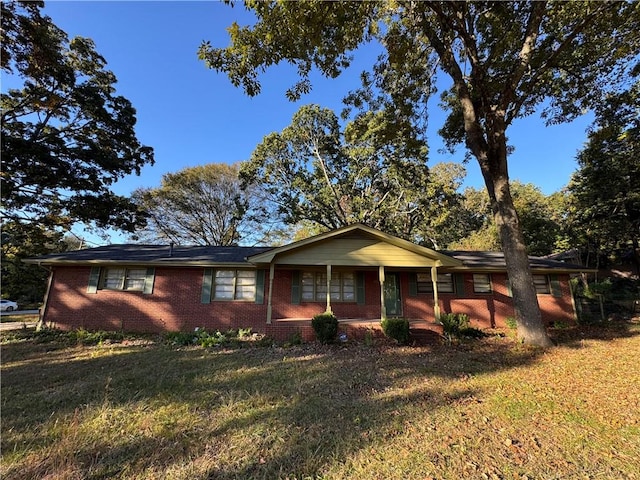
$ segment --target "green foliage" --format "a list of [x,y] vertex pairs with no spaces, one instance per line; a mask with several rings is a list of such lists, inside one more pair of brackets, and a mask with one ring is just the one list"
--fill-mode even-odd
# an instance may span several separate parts
[[251,337],[251,328],[230,329],[224,333],[218,330],[211,332],[201,328],[197,328],[192,332],[184,332],[178,331],[165,333],[163,336],[166,342],[173,345],[186,346],[192,346],[211,347],[233,345],[241,346],[245,341]]
[[3,217],[15,221],[32,223],[48,229],[56,227],[69,228],[76,222],[131,231],[145,219],[129,199],[114,194],[110,188],[114,182],[128,174],[139,173],[144,164],[153,164],[153,149],[140,144],[135,133],[136,111],[125,97],[115,95],[116,75],[105,69],[106,61],[96,50],[92,40],[79,37],[69,40],[65,32],[53,24],[49,17],[41,15],[42,2],[2,2],[2,70],[24,82],[21,88],[8,90],[0,96],[2,115],[2,169],[1,184]]
[[364,344],[365,346],[370,347],[374,345],[375,341],[375,333],[372,328],[368,328],[364,333],[364,339],[363,337]]
[[469,326],[469,319],[468,315],[460,313],[457,314],[453,313],[445,313],[440,316],[439,321],[443,327],[444,338],[450,343],[455,337],[459,339],[466,338],[481,338],[485,336],[484,332],[478,329]]
[[332,343],[335,341],[338,331],[338,321],[334,314],[330,313],[317,314],[312,319],[312,326],[318,340],[322,343]]
[[[415,241],[433,240],[438,244],[442,231],[454,223],[450,214],[461,198],[457,191],[465,172],[462,166],[451,164],[439,164],[428,170],[417,139],[412,146],[402,144],[403,140],[354,128],[351,123],[342,131],[338,117],[330,110],[314,105],[302,106],[294,116],[290,125],[280,132],[267,135],[254,151],[249,162],[243,164],[240,174],[244,185],[260,185],[271,202],[279,206],[278,212],[283,222],[291,225],[307,222],[329,230],[359,222],[395,235]],[[380,119],[368,118],[373,123]],[[377,131],[373,124],[369,128]]]
[[1,244],[1,258],[0,265],[2,292],[5,297],[16,301],[22,305],[39,304],[43,301],[47,283],[48,271],[35,265],[30,265],[23,262],[24,259],[52,253],[62,252],[78,248],[78,242],[71,237],[63,237],[63,233],[44,228],[39,225],[9,221],[2,223]]
[[76,330],[66,331],[49,328],[45,328],[38,331],[30,330],[21,331],[16,335],[21,340],[30,340],[38,344],[47,344],[55,342],[60,344],[69,346],[76,345],[90,346],[101,345],[107,343],[120,343],[127,337],[121,332],[95,331],[89,331],[81,328]]
[[444,313],[440,315],[439,323],[442,324],[444,333],[449,334],[454,336],[458,336],[461,330],[469,327],[469,319],[467,314]]
[[578,242],[617,262],[626,257],[635,263],[636,268],[640,268],[640,255],[638,233],[640,229],[640,168],[640,120],[637,107],[640,101],[640,82],[636,81],[629,90],[609,97],[607,102],[597,112],[595,128],[589,133],[589,140],[585,147],[578,155],[579,170],[573,175],[569,188],[571,195],[569,222],[571,222]]
[[251,328],[239,328],[237,332],[237,337],[241,339],[242,339],[250,337],[250,336],[252,332]]
[[[532,184],[524,184],[516,180],[511,182],[511,190],[514,206],[518,213],[527,250],[530,255],[542,256],[553,253],[562,237],[565,209],[557,205],[558,199],[558,194],[547,196],[542,193],[539,188]],[[464,190],[462,205],[457,217],[461,237],[447,247],[453,249],[500,251],[501,247],[499,231],[491,211],[489,195],[485,192],[470,187]]]
[[508,328],[513,330],[517,329],[517,319],[514,317],[507,317],[505,320],[505,322]]
[[386,336],[393,339],[399,344],[403,345],[408,343],[410,335],[410,329],[409,320],[402,318],[386,318],[381,321],[382,330]]
[[285,346],[292,346],[301,345],[303,342],[301,331],[297,330],[296,331],[292,333],[289,337],[288,341],[283,345]]

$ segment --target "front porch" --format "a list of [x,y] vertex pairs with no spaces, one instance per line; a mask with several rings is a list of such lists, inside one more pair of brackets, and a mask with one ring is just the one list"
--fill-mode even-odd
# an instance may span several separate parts
[[[289,340],[298,334],[304,342],[311,342],[316,340],[316,336],[311,324],[311,318],[284,318],[271,321],[273,322],[267,325],[266,334],[282,342]],[[339,318],[339,331],[338,336],[345,333],[347,341],[363,341],[367,338],[384,338],[381,323],[379,319]],[[443,332],[442,325],[434,321],[419,319],[409,320],[410,328],[410,344],[421,345],[433,344],[439,341]]]

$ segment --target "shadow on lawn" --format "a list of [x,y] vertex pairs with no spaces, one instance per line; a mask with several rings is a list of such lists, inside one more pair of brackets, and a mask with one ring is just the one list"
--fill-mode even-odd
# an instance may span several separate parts
[[584,348],[585,342],[590,340],[601,341],[610,341],[622,338],[629,338],[640,335],[640,321],[615,321],[590,325],[580,325],[568,328],[550,329],[550,336],[556,345],[572,348]]
[[[27,355],[28,345],[14,344],[3,345],[3,453],[23,449],[21,456],[40,455],[39,462],[5,464],[3,478],[37,478],[55,474],[60,462],[83,478],[92,479],[143,475],[150,470],[157,472],[192,463],[192,479],[316,477],[358,452],[370,450],[376,443],[402,434],[412,423],[424,421],[425,414],[458,402],[471,401],[482,394],[465,381],[471,376],[532,364],[544,351],[517,347],[511,339],[495,337],[451,346],[406,347],[350,345],[342,346],[305,345],[289,348],[249,348],[229,351],[194,348],[180,349],[161,345],[42,349],[39,354]],[[95,438],[85,439],[53,433],[51,425],[75,418],[80,414],[89,423],[101,415],[112,416]],[[608,339],[639,334],[638,328],[603,332],[588,328],[582,338]],[[580,346],[581,333],[564,331],[555,336],[561,345]],[[139,417],[127,417],[132,410],[150,418],[131,428]],[[115,436],[111,428],[121,428],[126,432]],[[42,451],[54,454],[42,459]],[[177,405],[175,412],[167,410]]]

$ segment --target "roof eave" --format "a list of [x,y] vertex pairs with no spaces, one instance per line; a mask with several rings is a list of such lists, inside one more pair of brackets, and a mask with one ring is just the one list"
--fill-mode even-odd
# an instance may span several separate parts
[[23,263],[45,266],[72,266],[121,265],[125,266],[129,265],[173,267],[195,267],[199,266],[208,267],[236,267],[240,266],[247,267],[255,266],[245,261],[241,262],[219,262],[203,261],[199,260],[195,261],[146,261],[124,260],[50,260],[24,259]]

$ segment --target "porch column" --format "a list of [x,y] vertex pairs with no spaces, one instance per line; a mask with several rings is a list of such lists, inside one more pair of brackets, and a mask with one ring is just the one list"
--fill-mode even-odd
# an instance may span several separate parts
[[271,263],[269,273],[269,284],[267,312],[267,324],[270,324],[272,320],[272,293],[273,289],[274,271],[274,265],[275,264]]
[[381,305],[381,321],[385,319],[386,317],[385,295],[384,292],[385,272],[385,268],[381,265],[379,268],[380,295]]
[[431,275],[432,285],[434,297],[434,311],[435,319],[438,320],[440,319],[440,310],[438,298],[437,277],[437,266],[435,265],[431,267]]
[[332,313],[331,306],[331,282],[332,268],[331,264],[327,264],[326,269],[326,287],[327,291],[326,296],[326,312],[328,313]]

